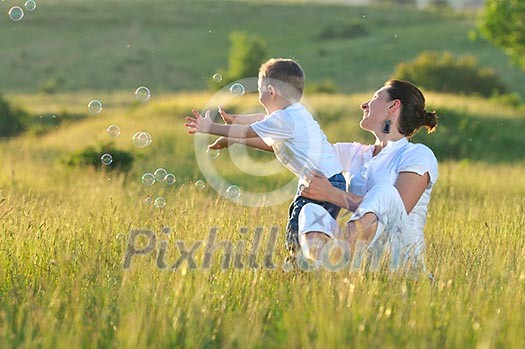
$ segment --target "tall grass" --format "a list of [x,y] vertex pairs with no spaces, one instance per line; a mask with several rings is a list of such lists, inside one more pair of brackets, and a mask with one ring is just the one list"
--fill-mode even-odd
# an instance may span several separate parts
[[[525,198],[525,166],[522,161],[497,163],[449,160],[440,162],[440,178],[433,193],[426,230],[428,271],[435,277],[432,281],[424,275],[414,279],[386,271],[286,272],[282,270],[287,203],[272,207],[246,208],[225,199],[209,187],[199,192],[192,183],[201,176],[195,162],[192,137],[184,134],[181,116],[205,104],[209,96],[205,94],[157,97],[144,105],[134,105],[123,95],[107,96],[107,107],[102,114],[62,126],[44,135],[27,135],[0,143],[0,313],[0,348],[71,347],[129,348],[146,347],[329,347],[438,348],[520,348],[525,345],[522,334],[525,282],[525,246],[523,238]],[[123,130],[115,145],[139,156],[130,174],[119,174],[87,168],[67,169],[57,159],[67,153],[107,139],[104,129],[113,122]],[[332,140],[367,139],[356,128],[359,118],[358,102],[366,96],[311,96],[309,100]],[[47,110],[82,110],[89,95],[70,95],[40,102],[30,96],[10,96],[21,104],[34,101],[26,106],[34,115]],[[130,230],[137,228],[152,230],[157,238],[154,252],[132,258],[129,270],[123,265]],[[217,241],[230,240],[244,267],[221,269],[223,248],[216,249],[209,268],[203,268],[206,247],[211,229],[217,229]],[[239,174],[224,153],[216,165],[247,188],[275,188],[290,179],[286,173],[267,179]],[[143,187],[139,179],[142,172],[162,166],[175,173],[179,179],[173,188],[156,184],[151,190]],[[186,260],[174,270],[170,270],[181,256],[177,241],[189,249],[197,240],[203,243],[194,255],[196,270]],[[151,147],[136,150],[129,141],[133,131],[145,129],[155,137]],[[259,226],[263,233],[257,261],[260,268],[250,268],[248,257]],[[272,257],[273,269],[265,268],[264,256],[274,226],[279,234]],[[162,211],[143,202],[147,195],[166,197],[168,204]],[[224,107],[240,111],[253,107],[255,101],[247,97]],[[501,106],[488,103],[483,112],[494,119]],[[438,110],[442,100],[455,104],[455,98],[429,95]],[[499,121],[518,120],[520,110],[509,110]],[[150,241],[144,237],[136,241],[136,248],[145,248]],[[468,103],[466,115],[473,118],[477,107]],[[166,264],[166,269],[158,269],[159,260]],[[519,132],[505,129],[494,132]]]

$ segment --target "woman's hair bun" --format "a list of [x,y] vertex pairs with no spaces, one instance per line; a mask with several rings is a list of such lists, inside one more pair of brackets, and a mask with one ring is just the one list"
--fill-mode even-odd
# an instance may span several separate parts
[[431,112],[424,111],[424,122],[423,126],[427,127],[427,131],[429,134],[435,131],[436,127],[437,127],[438,119],[437,113],[435,111]]

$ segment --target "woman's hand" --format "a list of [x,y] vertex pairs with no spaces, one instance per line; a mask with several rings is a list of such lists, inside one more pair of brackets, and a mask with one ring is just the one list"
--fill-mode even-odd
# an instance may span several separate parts
[[300,195],[313,200],[328,202],[350,211],[355,211],[357,207],[363,199],[363,197],[345,191],[334,187],[325,176],[318,172],[314,172],[306,177],[307,181],[307,185],[300,191]]
[[334,198],[333,190],[336,189],[329,181],[325,176],[318,172],[314,172],[306,175],[306,184],[300,192],[300,196],[301,195],[307,198],[319,201],[330,201],[330,198]]

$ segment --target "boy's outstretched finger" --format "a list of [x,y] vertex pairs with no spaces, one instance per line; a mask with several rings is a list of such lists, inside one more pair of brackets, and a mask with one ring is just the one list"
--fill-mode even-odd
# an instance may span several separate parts
[[232,122],[230,115],[223,110],[221,105],[220,107],[219,105],[218,110],[219,114],[223,120],[226,124],[231,124]]
[[201,114],[195,109],[192,109],[192,113],[194,114],[197,119],[202,118]]

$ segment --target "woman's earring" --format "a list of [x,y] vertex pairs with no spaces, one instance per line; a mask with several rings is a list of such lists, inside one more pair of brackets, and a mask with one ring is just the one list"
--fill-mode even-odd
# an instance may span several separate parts
[[391,120],[388,120],[388,119],[384,121],[382,132],[386,134],[389,134],[390,132]]

